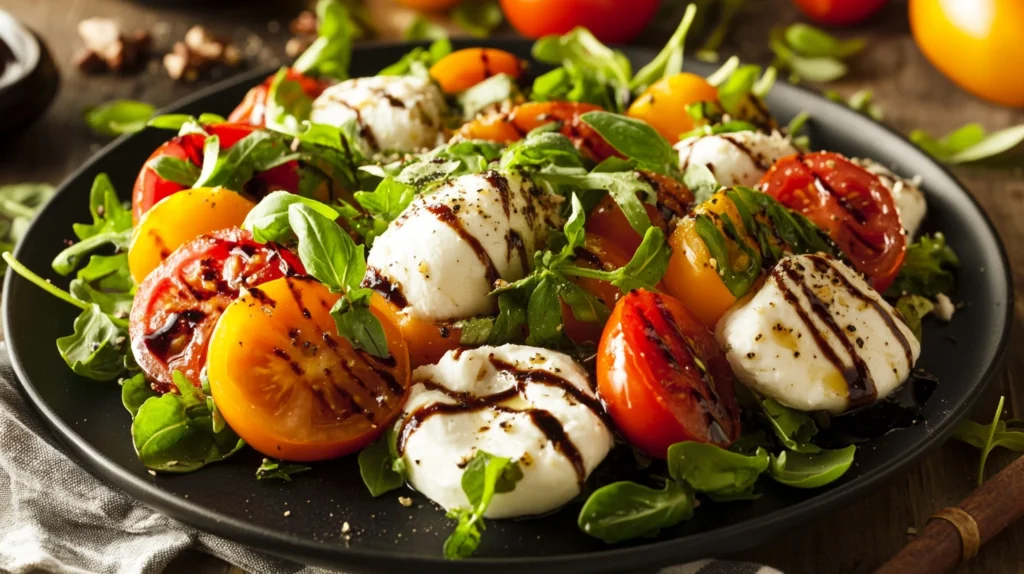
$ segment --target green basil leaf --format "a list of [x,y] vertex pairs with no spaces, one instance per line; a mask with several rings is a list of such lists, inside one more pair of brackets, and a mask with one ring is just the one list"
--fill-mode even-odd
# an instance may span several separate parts
[[148,120],[146,125],[149,127],[178,131],[186,124],[192,122],[197,122],[196,118],[187,114],[163,114],[152,117]]
[[292,66],[294,70],[304,75],[333,78],[339,80],[347,79],[353,41],[357,26],[353,20],[348,8],[340,0],[319,0],[316,7],[318,22],[318,37],[308,49],[296,59]]
[[436,23],[425,16],[417,13],[409,25],[404,32],[404,38],[409,41],[434,40],[447,39],[448,36],[447,31],[442,25]]
[[557,284],[558,297],[569,306],[575,319],[582,322],[592,322],[601,325],[607,322],[611,312],[606,305],[574,282],[562,279],[558,279]]
[[106,136],[115,136],[140,131],[146,127],[147,122],[156,110],[153,105],[142,102],[122,99],[104,103],[85,112],[85,121],[90,128],[98,134]]
[[151,397],[139,408],[132,423],[133,442],[141,462],[148,468],[159,471],[178,473],[191,472],[211,463],[224,459],[241,449],[245,443],[228,427],[214,433],[211,414],[205,402],[188,406],[182,396],[170,393],[158,397]]
[[357,289],[353,288],[332,307],[330,313],[335,322],[338,333],[350,341],[354,347],[361,349],[376,357],[385,358],[390,356],[388,348],[386,335],[380,321],[370,310],[368,306],[369,289]]
[[776,481],[785,485],[798,488],[817,488],[828,484],[840,478],[849,468],[853,464],[856,448],[854,444],[838,450],[822,450],[816,453],[806,453],[790,451],[784,451],[777,456],[772,456],[770,468],[770,476]]
[[728,112],[734,114],[739,110],[741,103],[751,94],[761,75],[761,67],[756,65],[744,65],[738,67],[719,87],[719,100],[723,108]]
[[627,157],[636,161],[640,168],[673,177],[679,177],[678,154],[667,141],[653,128],[645,122],[614,113],[596,111],[583,114],[580,119],[592,128],[615,149]]
[[288,482],[292,482],[292,475],[311,470],[311,467],[299,464],[289,464],[267,458],[264,458],[255,473],[257,480],[263,480],[276,479]]
[[[760,254],[749,247],[736,231],[735,225],[726,215],[717,219],[720,223],[716,225],[716,220],[703,213],[695,217],[695,229],[698,235],[705,244],[711,256],[712,264],[727,287],[734,296],[739,297],[746,293],[756,280],[762,269]],[[732,258],[730,254],[733,250],[745,253],[745,257]],[[745,260],[746,266],[740,266]]]
[[160,178],[191,188],[199,178],[200,174],[200,169],[194,164],[186,160],[167,155],[163,155],[149,161],[146,165],[155,172]]
[[418,47],[413,49],[397,62],[381,70],[378,75],[392,76],[411,75],[426,77],[431,66],[452,51],[451,43],[446,36],[437,39],[427,48]]
[[762,412],[772,428],[776,436],[788,450],[809,453],[820,452],[820,448],[809,442],[817,434],[818,429],[812,418],[805,414],[786,407],[771,399],[764,399],[759,401]]
[[56,339],[58,351],[72,371],[81,376],[98,381],[106,381],[113,380],[124,371],[124,355],[129,352],[126,330],[118,325],[96,305],[94,304],[84,310],[74,322],[74,334]]
[[288,207],[288,220],[292,230],[298,239],[298,254],[307,272],[334,292],[344,291],[348,289],[358,289],[364,275],[366,266],[363,251],[363,246],[355,244],[349,236],[332,220],[303,203],[294,203]]
[[925,233],[907,247],[903,265],[894,281],[884,294],[888,297],[898,297],[902,295],[920,295],[927,298],[934,298],[940,293],[951,293],[955,286],[955,278],[953,272],[959,264],[959,260],[955,252],[948,246],[942,233],[936,233],[930,236]]
[[158,396],[143,373],[139,373],[134,376],[123,381],[121,386],[122,394],[122,403],[134,419],[140,407],[150,398]]
[[526,341],[527,345],[546,346],[558,346],[563,340],[563,329],[557,279],[549,275],[542,276],[529,298],[527,309],[527,322],[529,326],[529,335]]
[[467,0],[456,5],[450,14],[453,22],[474,37],[481,38],[486,38],[503,23],[503,15],[498,0]]
[[618,104],[616,97],[620,90],[605,81],[594,73],[574,67],[559,67],[536,78],[532,87],[530,98],[535,101],[564,101],[594,104],[606,109],[617,109]]
[[666,271],[671,254],[671,250],[666,243],[664,233],[659,227],[651,226],[647,230],[640,245],[629,262],[623,267],[615,272],[618,276],[611,281],[625,293],[634,289],[643,288],[651,289],[660,282]]
[[288,68],[281,68],[275,75],[268,89],[265,101],[264,120],[267,128],[291,135],[297,135],[301,130],[302,124],[309,119],[313,101],[305,92],[299,82],[287,78]]
[[906,295],[898,299],[895,306],[902,316],[904,321],[919,341],[922,339],[922,319],[934,310],[934,304],[928,299],[919,295]]
[[474,456],[467,465],[461,480],[461,486],[471,505],[471,509],[458,509],[449,513],[449,517],[457,519],[456,528],[446,540],[444,546],[444,554],[446,558],[459,559],[471,556],[479,545],[481,534],[483,516],[495,494],[511,492],[524,475],[518,464],[507,458],[495,456],[478,449]]
[[380,218],[386,223],[393,221],[407,208],[416,195],[416,191],[413,185],[401,182],[392,177],[386,177],[373,192],[355,192],[355,198],[360,205],[371,214]]
[[460,330],[460,337],[459,344],[465,346],[476,346],[483,345],[487,343],[493,330],[496,319],[492,317],[480,317],[459,321],[454,324],[454,327]]
[[692,517],[694,509],[693,497],[682,486],[672,481],[667,482],[663,489],[659,490],[631,482],[624,481],[610,484],[600,488],[592,493],[584,505],[578,517],[578,526],[582,531],[607,543],[614,543],[638,537],[654,536],[662,529],[675,525]]
[[337,210],[325,204],[291,193],[283,191],[275,191],[263,198],[247,215],[241,227],[251,232],[255,241],[265,243],[270,241],[285,242],[293,236],[289,220],[289,209],[291,205],[302,204],[326,218],[333,221],[340,216]]
[[815,27],[802,23],[796,23],[787,27],[784,33],[785,39],[789,46],[802,55],[810,58],[821,57],[840,59],[845,59],[862,51],[866,45],[866,40],[862,38],[855,38],[848,40],[841,40]]
[[486,79],[461,93],[457,98],[461,108],[463,119],[469,121],[476,117],[480,112],[490,107],[507,101],[510,102],[516,100],[520,94],[517,83],[512,76],[502,73]]
[[947,163],[956,164],[972,162],[1000,155],[1018,146],[1024,139],[1024,124],[1013,127],[1007,128],[988,135],[985,139],[981,141],[955,152],[948,158]]
[[714,445],[690,441],[672,444],[668,450],[667,460],[670,476],[674,479],[685,483],[694,490],[714,495],[718,499],[748,499],[758,497],[753,494],[753,489],[760,475],[769,467],[769,454],[764,448],[757,448],[755,454],[748,456],[726,450]]
[[691,4],[687,7],[682,19],[671,37],[659,53],[649,63],[639,70],[629,83],[629,88],[635,93],[642,92],[650,85],[661,79],[680,73],[682,69],[684,58],[684,46],[687,34],[692,24],[697,11],[697,5]]
[[[527,322],[527,306],[522,296],[514,293],[500,293],[498,297],[499,313],[488,336],[488,345],[500,345],[508,343],[517,343],[525,341]],[[533,276],[527,278],[532,279]]]
[[688,166],[686,171],[683,176],[683,182],[694,195],[694,204],[698,205],[710,199],[721,187],[714,175],[706,165],[701,163],[695,163]]
[[109,178],[104,172],[96,176],[90,191],[90,213],[93,220],[91,224],[73,224],[73,230],[79,239],[84,240],[101,233],[126,231],[132,229],[132,220],[131,211],[125,207],[119,198]]
[[[220,153],[219,139],[215,136],[208,137],[204,150],[204,157],[202,173],[193,187],[222,187],[235,191],[242,191],[245,183],[251,179],[256,172],[266,171],[295,156],[283,136],[267,131],[254,131],[231,146],[224,155]],[[208,151],[219,150],[211,156]],[[212,161],[213,167],[208,168]]]

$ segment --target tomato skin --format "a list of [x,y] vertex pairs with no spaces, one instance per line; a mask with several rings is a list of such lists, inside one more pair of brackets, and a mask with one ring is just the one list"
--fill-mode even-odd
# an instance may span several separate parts
[[[739,410],[734,393],[734,378],[726,360],[710,332],[680,303],[671,297],[639,289],[624,296],[615,307],[602,336],[597,355],[597,377],[599,393],[617,427],[632,445],[654,458],[665,458],[669,445],[686,440],[706,442],[726,447],[738,438],[740,431]],[[703,373],[697,362],[705,367]]]
[[[611,271],[626,265],[631,257],[611,240],[601,236],[587,233],[584,240],[584,245],[576,250],[575,265],[585,268]],[[604,325],[596,322],[582,321],[575,318],[570,307],[562,301],[561,308],[564,332],[571,341],[578,344],[599,343]],[[591,278],[574,277],[569,278],[576,283],[585,291],[599,300],[610,310],[622,296],[622,291],[616,286],[608,282]]]
[[519,105],[508,112],[498,112],[472,120],[461,127],[457,134],[467,139],[476,139],[507,143],[519,141],[531,130],[552,122],[562,122],[561,133],[570,139],[579,150],[598,162],[612,156],[623,157],[594,130],[579,118],[583,114],[592,111],[601,111],[601,107],[593,104],[573,102],[529,102]]
[[1024,59],[1024,46],[1020,40],[1024,35],[1024,4],[1016,0],[973,0],[959,3],[937,0],[910,0],[909,14],[912,33],[918,46],[933,65],[963,89],[981,98],[1007,106],[1024,107],[1024,69],[1017,65],[1008,65],[1008,62],[1018,62]]
[[687,218],[680,222],[668,239],[668,243],[672,251],[663,281],[666,287],[666,292],[679,300],[708,328],[713,328],[721,317],[737,300],[725,284],[715,268],[710,262],[711,257],[704,241],[697,233],[693,219]]
[[655,129],[672,144],[679,141],[680,135],[693,129],[696,123],[686,110],[686,106],[701,102],[714,102],[718,100],[718,91],[701,76],[684,72],[659,80],[650,86],[632,103],[627,111],[627,116],[645,121]]
[[[133,221],[138,222],[144,213],[161,200],[186,188],[180,184],[162,179],[148,164],[160,156],[168,156],[188,161],[198,167],[202,166],[205,137],[200,134],[187,134],[183,136],[176,136],[156,149],[147,160],[136,179],[132,196]],[[236,191],[249,193],[255,196],[260,196],[270,191],[283,190],[295,193],[299,191],[300,176],[298,162],[292,161],[258,174],[246,184],[246,189]],[[244,124],[223,123],[204,127],[210,135],[218,136],[222,151],[229,148],[246,136],[259,128]]]
[[382,297],[376,311],[388,318],[390,322],[398,326],[407,347],[412,368],[437,363],[446,352],[458,348],[462,331],[451,324],[438,324],[421,320],[402,312],[401,308]]
[[312,278],[286,277],[260,285],[230,304],[222,315],[211,338],[208,371],[210,386],[215,403],[232,429],[258,452],[284,460],[311,461],[334,458],[359,451],[385,431],[400,413],[411,379],[408,352],[398,327],[380,312],[381,295],[371,295],[369,310],[381,322],[391,356],[383,360],[353,348],[349,341],[338,335],[329,310],[340,297]]
[[810,19],[822,24],[840,26],[855,24],[864,20],[881,10],[881,8],[887,4],[888,0],[794,0],[797,5]]
[[[644,207],[652,224],[659,227],[667,233],[673,218],[682,217],[688,212],[694,201],[694,195],[684,184],[666,176],[650,172],[640,171],[641,176],[656,190],[656,205],[644,202]],[[631,256],[642,242],[642,237],[630,224],[621,209],[611,196],[605,196],[587,217],[585,226],[588,233],[592,233],[609,239],[619,248]]]
[[789,156],[778,161],[762,178],[758,188],[772,196],[785,206],[800,212],[828,234],[850,260],[856,269],[867,276],[875,289],[882,293],[891,284],[903,263],[906,251],[906,237],[891,193],[877,177],[839,154],[831,152],[816,152],[800,156]]
[[439,83],[443,91],[450,94],[462,92],[491,77],[500,74],[506,74],[517,79],[521,77],[525,64],[511,53],[502,50],[490,48],[467,48],[450,53],[434,64],[429,71],[430,76]]
[[[242,101],[231,113],[226,120],[230,123],[240,123],[260,127],[265,126],[265,118],[266,100],[275,76],[271,75],[263,83],[250,89]],[[312,99],[318,97],[331,83],[308,76],[289,68],[286,73],[286,79],[298,82],[306,95]]]
[[549,34],[563,35],[578,26],[585,27],[601,41],[607,43],[624,43],[636,38],[654,15],[659,4],[659,0],[500,0],[501,8],[512,26],[521,34],[533,40]]
[[166,392],[173,387],[171,372],[178,369],[198,387],[200,383],[200,375],[206,363],[208,340],[223,309],[237,297],[241,286],[253,286],[294,273],[303,273],[304,269],[296,256],[285,249],[271,244],[264,245],[256,243],[249,232],[234,228],[221,230],[196,238],[183,245],[157,267],[138,287],[129,319],[129,332],[134,358],[158,392]]

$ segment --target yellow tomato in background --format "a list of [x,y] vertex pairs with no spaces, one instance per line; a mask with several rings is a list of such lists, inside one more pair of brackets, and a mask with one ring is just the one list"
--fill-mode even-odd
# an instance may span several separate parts
[[459,4],[460,0],[395,0],[400,4],[409,8],[421,11],[442,11],[450,9]]
[[687,111],[685,106],[705,101],[718,101],[718,91],[701,76],[690,73],[679,73],[656,82],[650,86],[632,103],[627,112],[628,116],[645,121],[653,127],[672,144],[678,141],[680,135],[694,128],[694,121]]
[[964,89],[980,97],[1003,105],[1024,106],[1024,68],[1020,65],[1024,58],[1024,0],[909,0],[909,14],[912,31],[917,44],[933,65]]

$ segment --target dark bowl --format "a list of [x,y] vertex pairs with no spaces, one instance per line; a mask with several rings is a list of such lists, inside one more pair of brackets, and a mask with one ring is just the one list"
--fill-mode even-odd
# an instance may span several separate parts
[[[767,101],[782,122],[805,110],[811,113],[810,132],[814,145],[851,155],[875,158],[907,176],[922,175],[930,206],[926,230],[943,230],[963,262],[955,299],[968,304],[949,324],[927,323],[921,366],[942,378],[917,425],[874,440],[860,447],[854,467],[838,482],[821,490],[796,490],[768,482],[759,501],[703,505],[692,520],[662,532],[659,536],[610,547],[582,533],[575,524],[579,503],[539,519],[489,521],[477,559],[443,563],[440,547],[453,525],[435,505],[411,491],[370,498],[360,479],[355,457],[322,463],[290,483],[258,483],[253,475],[261,457],[251,450],[187,476],[150,475],[136,459],[129,433],[130,420],[120,403],[118,386],[77,379],[57,356],[54,339],[70,332],[76,311],[10,272],[6,278],[3,318],[14,366],[27,396],[57,436],[72,449],[92,472],[161,512],[202,529],[298,561],[359,571],[441,567],[453,572],[522,571],[542,572],[636,570],[738,551],[862,497],[912,466],[928,449],[942,442],[968,410],[997,370],[1008,341],[1013,296],[1005,253],[989,220],[968,192],[941,166],[897,134],[855,112],[802,89],[780,83]],[[106,171],[126,199],[139,167],[155,147],[169,137],[167,132],[151,130],[116,140],[69,178],[32,226],[16,253],[21,261],[62,287],[68,281],[50,272],[50,262],[70,233],[71,223],[86,218],[90,184],[95,175]],[[249,88],[270,73],[264,70],[235,78],[170,108],[178,113],[229,112]],[[410,45],[359,47],[353,58],[354,75],[371,74],[400,57]],[[484,42],[528,57],[528,42]],[[625,49],[636,65],[653,56],[648,50]],[[705,75],[712,69],[694,62],[686,67]],[[411,509],[398,504],[399,494],[413,497]],[[350,541],[340,537],[344,521],[352,526]]]

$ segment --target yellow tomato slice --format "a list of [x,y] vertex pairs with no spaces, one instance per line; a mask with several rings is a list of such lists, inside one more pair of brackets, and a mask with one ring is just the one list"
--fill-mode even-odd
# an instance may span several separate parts
[[459,93],[495,75],[506,74],[518,79],[523,73],[523,62],[513,54],[502,50],[490,48],[467,48],[453,52],[442,58],[430,68],[429,73],[440,85],[445,93]]
[[149,273],[181,245],[203,234],[222,229],[240,226],[255,204],[238,193],[222,188],[200,188],[181,191],[161,200],[143,215],[134,231],[128,255],[129,268],[135,283],[141,283]]
[[385,300],[374,293],[369,310],[382,322],[391,357],[382,360],[356,348],[338,334],[329,310],[339,297],[312,279],[291,277],[279,279],[251,289],[227,307],[215,328],[209,347],[207,368],[211,391],[216,405],[234,431],[260,453],[280,459],[304,461],[329,459],[355,452],[372,442],[400,413],[411,376],[408,351],[398,326],[380,309]]
[[694,119],[687,113],[686,106],[695,103],[718,100],[718,91],[701,76],[690,73],[679,73],[654,83],[650,86],[632,103],[627,112],[628,116],[645,121],[653,127],[672,144],[680,140],[678,136],[695,128]]

